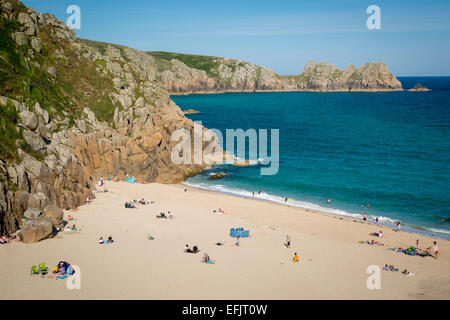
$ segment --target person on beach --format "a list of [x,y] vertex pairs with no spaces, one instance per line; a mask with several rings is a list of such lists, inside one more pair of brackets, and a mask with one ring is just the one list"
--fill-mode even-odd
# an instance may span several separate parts
[[202,262],[207,263],[209,263],[214,264],[215,262],[215,261],[210,259],[209,255],[206,253],[205,252],[202,258]]
[[184,252],[189,253],[193,252],[192,251],[190,248],[190,247],[187,243],[184,249]]
[[294,253],[293,260],[293,262],[299,262],[299,258],[297,254],[298,253]]
[[216,245],[219,246],[223,246],[224,244],[223,240],[222,242],[217,242]]
[[240,245],[240,237],[238,234],[237,239],[237,240],[235,244],[238,248]]
[[283,245],[287,248],[291,248],[290,247],[291,240],[289,235],[286,235],[286,243]]
[[108,243],[110,244],[114,242],[114,241],[111,235],[108,237]]
[[367,220],[367,216],[365,212],[363,215],[363,220],[366,221]]
[[329,204],[331,204],[331,199],[328,199],[327,202]]
[[395,226],[397,226],[396,231],[400,231],[401,227],[401,225],[400,221],[396,223],[398,224]]
[[436,260],[438,256],[439,249],[437,245],[437,243],[435,240],[433,243],[433,247],[431,248],[432,247],[427,248],[427,251],[431,251],[429,250],[433,249],[435,255],[433,256]]
[[378,224],[379,218],[377,217],[376,216],[375,223]]
[[165,216],[166,218],[165,213],[162,212],[160,213],[155,217],[158,218],[165,218]]
[[199,250],[197,245],[194,245],[193,248],[192,253],[197,253]]
[[99,244],[104,244],[104,242],[103,237],[100,237],[99,242]]
[[88,196],[86,199],[86,205],[89,205],[91,202],[90,198]]
[[416,242],[416,248],[419,248],[419,239],[417,239]]

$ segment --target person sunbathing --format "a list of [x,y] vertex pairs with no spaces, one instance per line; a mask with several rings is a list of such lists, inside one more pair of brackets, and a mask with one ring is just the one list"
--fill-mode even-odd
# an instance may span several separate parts
[[104,242],[103,237],[100,237],[99,242],[99,244],[104,244]]
[[162,212],[155,217],[157,218],[166,218],[166,217],[165,213]]
[[108,243],[113,243],[114,241],[111,235],[108,237]]
[[130,202],[126,202],[125,204],[125,208],[136,208],[133,203]]
[[219,242],[215,244],[218,246],[223,246],[224,244],[224,242]]
[[206,253],[205,252],[202,258],[202,262],[207,263],[209,263],[214,264],[216,262],[212,260],[211,260],[209,255]]

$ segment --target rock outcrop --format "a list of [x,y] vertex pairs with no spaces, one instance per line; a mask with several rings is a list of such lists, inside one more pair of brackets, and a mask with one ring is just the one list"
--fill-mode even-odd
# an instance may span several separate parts
[[419,83],[415,84],[413,88],[408,89],[408,91],[417,92],[423,92],[430,91],[432,90],[428,88]]
[[318,63],[312,61],[307,64],[301,74],[292,76],[282,76],[269,69],[243,61],[223,58],[158,52],[149,52],[156,60],[160,74],[159,79],[170,93],[175,94],[200,93],[231,92],[276,91],[391,91],[402,90],[401,84],[382,62],[374,63],[365,63],[358,69],[352,65],[348,65],[343,71],[326,62]]

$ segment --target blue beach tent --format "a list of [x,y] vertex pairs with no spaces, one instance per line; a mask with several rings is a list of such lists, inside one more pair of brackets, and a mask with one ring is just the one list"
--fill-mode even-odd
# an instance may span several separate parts
[[133,176],[129,176],[131,177],[128,177],[125,181],[129,183],[134,183],[135,182],[135,178]]

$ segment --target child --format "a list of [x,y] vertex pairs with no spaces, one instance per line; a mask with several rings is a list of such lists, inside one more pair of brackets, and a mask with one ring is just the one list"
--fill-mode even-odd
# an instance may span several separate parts
[[299,258],[297,254],[298,253],[294,253],[293,262],[299,262]]

